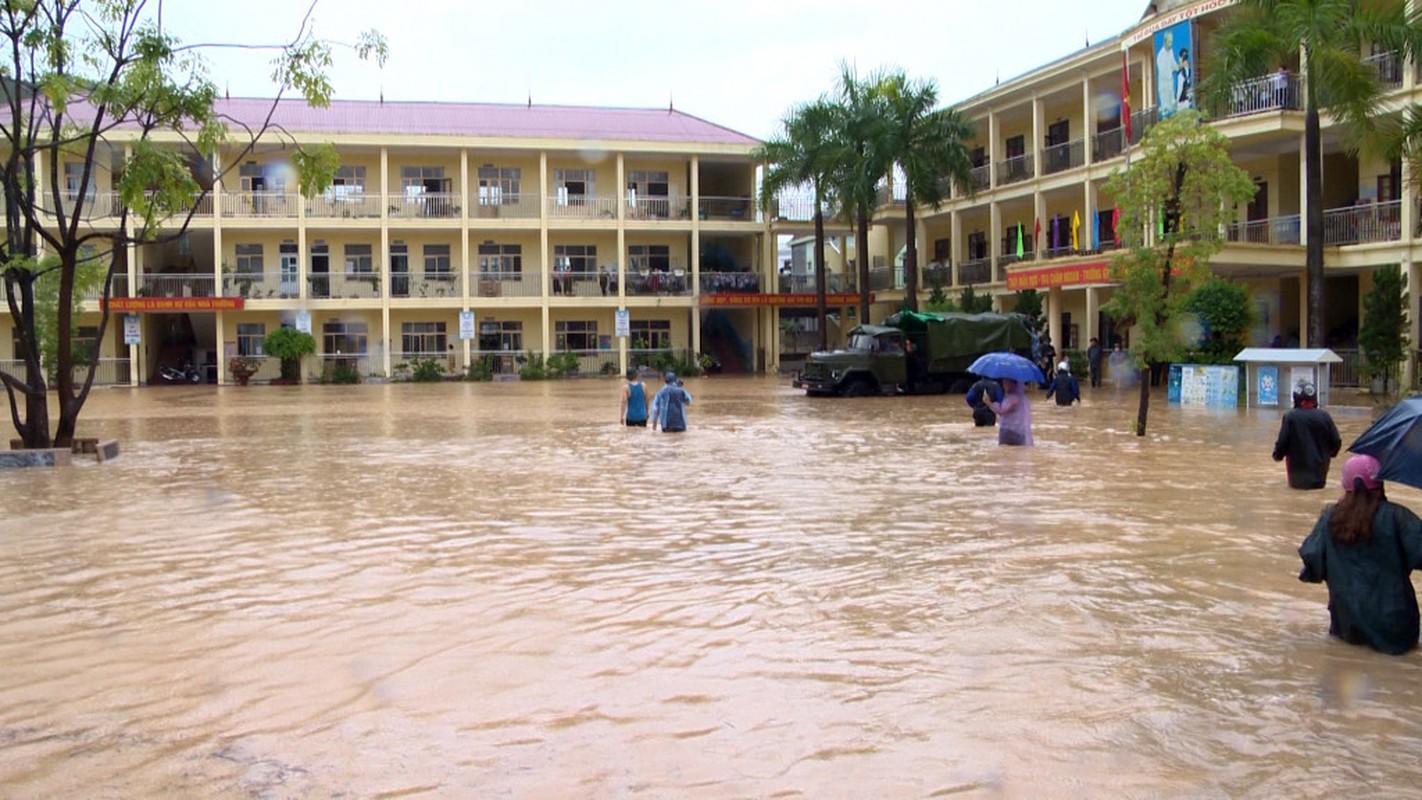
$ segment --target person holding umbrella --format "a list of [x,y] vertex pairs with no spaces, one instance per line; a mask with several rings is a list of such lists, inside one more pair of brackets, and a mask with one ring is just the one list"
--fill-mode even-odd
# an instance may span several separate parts
[[1380,475],[1383,466],[1371,455],[1355,455],[1346,461],[1342,470],[1343,497],[1323,510],[1314,527],[1297,551],[1304,565],[1299,575],[1300,581],[1328,584],[1329,633],[1349,643],[1366,645],[1386,654],[1400,655],[1416,647],[1419,636],[1419,610],[1410,572],[1422,568],[1422,521],[1406,507],[1387,501]]
[[1331,459],[1337,456],[1341,446],[1341,437],[1331,416],[1318,406],[1315,386],[1311,382],[1303,381],[1297,385],[1293,394],[1294,408],[1284,415],[1272,455],[1274,461],[1286,460],[1286,470],[1290,487],[1303,490],[1323,489],[1326,485]]
[[1025,384],[1029,382],[1047,383],[1041,371],[1030,359],[1014,353],[996,352],[982,355],[969,366],[968,371],[984,377],[998,379],[1001,383],[1003,394],[1001,399],[988,402],[986,406],[999,416],[998,435],[999,445],[1033,446],[1030,405],[1025,393]]

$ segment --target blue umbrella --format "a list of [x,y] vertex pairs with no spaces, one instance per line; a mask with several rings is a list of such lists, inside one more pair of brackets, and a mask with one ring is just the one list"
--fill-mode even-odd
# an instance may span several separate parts
[[975,374],[994,379],[1012,379],[1021,383],[1034,382],[1045,385],[1046,380],[1040,369],[1030,359],[1008,352],[995,352],[982,355],[969,366],[968,371]]
[[1400,401],[1375,421],[1347,450],[1373,456],[1381,465],[1380,478],[1422,488],[1422,397],[1412,397]]

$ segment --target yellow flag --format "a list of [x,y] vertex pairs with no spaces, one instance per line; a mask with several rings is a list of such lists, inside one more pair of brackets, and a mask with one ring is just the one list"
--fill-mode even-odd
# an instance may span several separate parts
[[1073,211],[1071,223],[1071,245],[1074,251],[1079,249],[1079,236],[1080,218],[1077,211]]

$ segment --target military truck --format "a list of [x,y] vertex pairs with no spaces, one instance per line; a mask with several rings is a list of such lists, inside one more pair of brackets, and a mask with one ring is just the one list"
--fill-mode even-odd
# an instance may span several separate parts
[[849,332],[845,349],[812,354],[791,385],[805,389],[808,395],[856,397],[883,394],[924,394],[966,391],[976,378],[966,371],[975,359],[988,352],[1010,351],[1030,358],[1035,337],[1022,314],[917,313],[905,310],[886,319],[882,325],[860,325]]

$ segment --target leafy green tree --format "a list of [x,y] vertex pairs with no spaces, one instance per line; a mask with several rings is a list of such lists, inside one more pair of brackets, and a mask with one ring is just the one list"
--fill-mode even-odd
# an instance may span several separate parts
[[[210,158],[228,138],[228,128],[214,108],[218,90],[209,79],[198,47],[184,47],[155,21],[145,0],[8,0],[0,5],[0,74],[0,150],[0,182],[7,221],[0,262],[24,376],[0,371],[15,428],[28,448],[70,445],[99,363],[92,357],[82,380],[76,382],[75,316],[83,295],[82,263],[92,254],[106,266],[97,341],[102,341],[110,318],[108,303],[112,278],[122,262],[117,256],[131,243],[171,242],[185,230],[203,192],[182,149]],[[286,92],[297,92],[313,105],[327,105],[333,91],[324,71],[330,66],[333,43],[314,35],[308,14],[296,36],[286,44],[244,46],[274,51],[275,105]],[[91,186],[98,147],[122,141],[129,152],[115,186],[122,205],[116,226],[97,229],[87,224],[89,192],[66,192],[61,165],[66,161],[83,161],[80,186]],[[327,148],[298,152],[302,191],[311,195],[329,181],[334,152]],[[55,342],[52,366],[59,417],[51,429],[43,340],[51,327]],[[367,33],[353,46],[360,55],[385,60],[386,46],[379,34]],[[54,280],[52,326],[37,307],[37,284]],[[271,128],[270,119],[246,130],[245,149],[229,162],[236,164]],[[183,147],[158,144],[158,138],[179,140]]]
[[973,285],[969,284],[960,292],[959,304],[963,311],[970,313],[984,313],[992,310],[992,299],[990,295],[978,296]]
[[[1184,349],[1175,326],[1188,292],[1209,276],[1208,259],[1223,246],[1218,231],[1233,218],[1235,206],[1247,202],[1255,190],[1248,173],[1233,164],[1224,135],[1202,123],[1195,111],[1182,111],[1152,128],[1141,143],[1139,155],[1126,171],[1114,170],[1104,189],[1116,199],[1123,215],[1118,233],[1124,248],[1113,258],[1112,276],[1120,285],[1103,309],[1121,325],[1133,327],[1131,355],[1141,372],[1139,408],[1134,431],[1141,437],[1145,435],[1150,393],[1147,364],[1174,359]],[[1157,232],[1148,239],[1146,231]]]
[[316,341],[311,334],[292,328],[282,327],[267,333],[263,341],[263,352],[281,360],[281,380],[299,382],[301,378],[300,365],[301,357],[316,353]]
[[882,96],[887,112],[887,146],[904,181],[905,193],[906,250],[904,264],[905,288],[905,306],[918,311],[918,271],[915,216],[917,206],[927,205],[937,209],[945,199],[949,185],[965,195],[971,192],[972,157],[966,142],[973,136],[971,124],[954,108],[936,109],[938,101],[936,82],[911,80],[901,71],[881,79],[877,90]]
[[1364,319],[1359,331],[1359,346],[1362,352],[1366,372],[1375,380],[1382,379],[1384,392],[1391,392],[1397,384],[1399,366],[1407,357],[1408,340],[1407,299],[1400,267],[1393,265],[1374,270],[1372,288],[1364,298]]
[[1041,316],[1043,312],[1043,306],[1041,294],[1035,289],[1016,290],[1013,311],[1021,314],[1026,318],[1029,328],[1035,332],[1039,332],[1042,328]]
[[812,190],[814,201],[816,307],[821,351],[828,349],[824,215],[834,196],[833,179],[840,155],[838,138],[840,111],[832,101],[822,97],[815,101],[797,106],[782,121],[783,132],[756,149],[752,157],[768,165],[760,188],[759,203],[763,209],[770,209],[779,193],[788,188],[808,185]]
[[[1265,76],[1300,57],[1305,126],[1304,135],[1306,230],[1307,346],[1324,347],[1326,328],[1324,300],[1323,150],[1320,117],[1324,113],[1338,120],[1344,146],[1354,153],[1365,147],[1387,148],[1398,132],[1388,130],[1389,120],[1379,115],[1381,91],[1379,70],[1363,58],[1375,48],[1394,52],[1411,64],[1422,54],[1422,18],[1408,11],[1403,0],[1364,3],[1357,0],[1240,0],[1211,40],[1210,56],[1201,90],[1211,107],[1223,107],[1234,85],[1243,80]],[[1422,119],[1415,112],[1408,116],[1422,133]]]
[[1246,334],[1254,321],[1247,288],[1222,276],[1211,276],[1192,290],[1185,299],[1181,309],[1196,316],[1202,327],[1200,350],[1209,363],[1232,363],[1233,357],[1243,348]]

